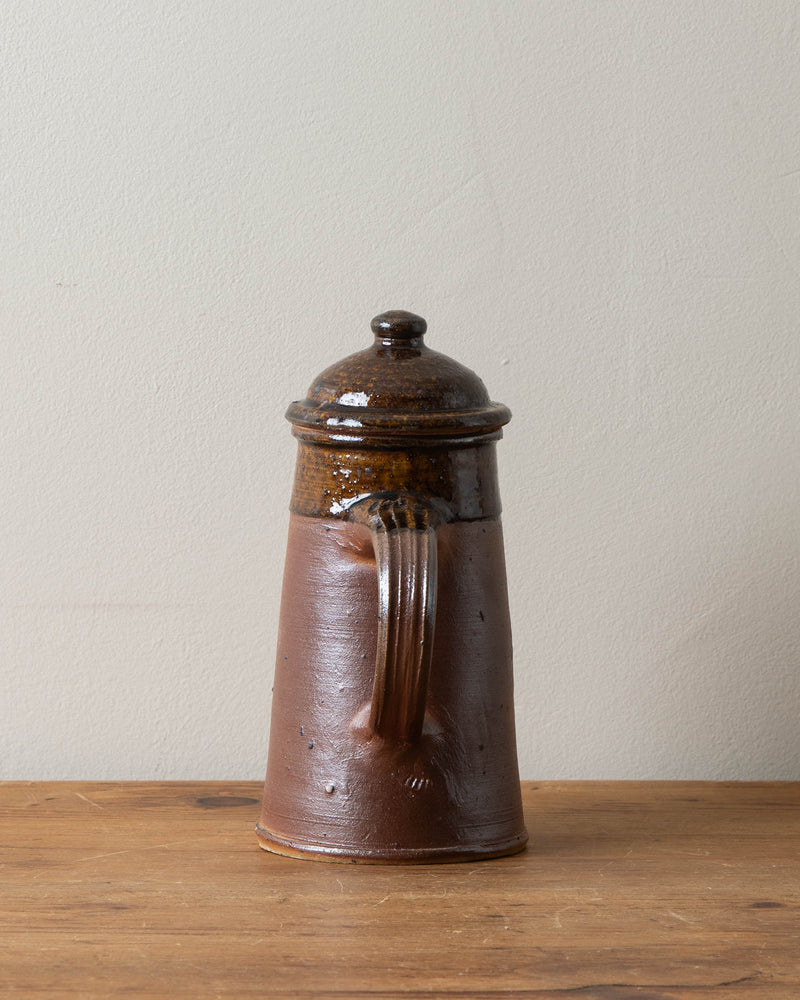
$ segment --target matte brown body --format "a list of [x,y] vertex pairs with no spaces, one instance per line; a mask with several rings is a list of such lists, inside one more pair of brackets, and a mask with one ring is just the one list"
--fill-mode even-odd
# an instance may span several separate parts
[[402,746],[373,737],[360,725],[369,706],[374,675],[377,578],[370,532],[361,525],[291,514],[273,701],[269,762],[259,836],[274,850],[370,860],[445,860],[510,853],[523,847],[525,841],[515,743],[511,642],[501,524],[496,519],[448,524],[438,530],[439,594],[425,725],[419,743]]

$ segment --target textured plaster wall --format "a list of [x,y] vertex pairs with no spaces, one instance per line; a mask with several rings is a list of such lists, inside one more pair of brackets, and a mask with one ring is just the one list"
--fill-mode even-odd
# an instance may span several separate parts
[[554,1],[247,0],[5,0],[0,9],[2,267],[0,271],[0,778],[258,778],[265,767],[271,676],[294,444],[281,415],[323,366],[369,342],[368,319],[385,308],[408,308],[428,317],[431,345],[474,367],[515,416],[499,449],[515,644],[520,763],[524,778],[800,778],[799,458],[800,430],[800,3]]

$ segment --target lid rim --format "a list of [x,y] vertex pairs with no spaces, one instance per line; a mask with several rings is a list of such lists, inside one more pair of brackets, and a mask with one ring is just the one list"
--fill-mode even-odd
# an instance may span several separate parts
[[294,426],[339,433],[376,431],[383,434],[395,432],[399,436],[417,433],[425,435],[484,432],[488,433],[508,423],[511,418],[511,410],[503,404],[491,402],[486,406],[457,410],[438,410],[434,411],[416,410],[402,411],[387,409],[353,407],[339,404],[315,404],[308,400],[292,402],[285,413],[286,419]]

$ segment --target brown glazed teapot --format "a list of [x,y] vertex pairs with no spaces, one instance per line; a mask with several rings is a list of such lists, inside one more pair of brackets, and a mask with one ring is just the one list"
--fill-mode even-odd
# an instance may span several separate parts
[[452,861],[501,856],[521,850],[527,839],[522,812],[514,729],[512,651],[495,450],[511,412],[490,400],[482,382],[472,371],[423,345],[426,321],[408,312],[391,311],[373,319],[374,345],[323,371],[304,400],[290,404],[287,415],[299,444],[283,585],[268,762],[261,817],[256,829],[261,847],[280,854],[333,861],[396,862]]

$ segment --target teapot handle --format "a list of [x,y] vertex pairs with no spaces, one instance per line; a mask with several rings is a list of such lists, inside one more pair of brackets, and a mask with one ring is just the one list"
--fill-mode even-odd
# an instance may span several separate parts
[[370,496],[350,510],[350,517],[370,527],[377,565],[379,601],[377,653],[368,731],[384,739],[412,743],[419,739],[423,726],[434,633],[437,587],[437,546],[436,529],[443,519],[439,510],[429,503],[410,494],[383,493]]

